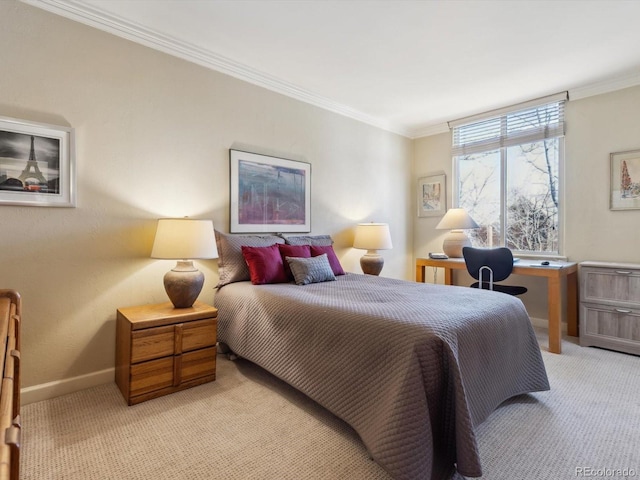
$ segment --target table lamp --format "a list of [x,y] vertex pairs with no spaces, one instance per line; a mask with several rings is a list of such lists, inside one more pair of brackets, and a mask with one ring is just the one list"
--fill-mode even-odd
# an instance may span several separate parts
[[359,249],[364,249],[368,252],[360,258],[360,262],[363,273],[371,275],[379,275],[384,265],[384,259],[376,250],[392,249],[392,243],[388,224],[384,223],[371,223],[366,223],[358,224],[356,228],[353,247]]
[[210,259],[218,257],[213,225],[212,220],[198,220],[185,217],[180,219],[159,219],[151,256],[158,259],[173,259],[178,260],[176,266],[164,275],[164,286],[167,294],[175,308],[187,308],[192,306],[202,289],[204,282],[204,274],[195,268],[191,259]]
[[451,231],[445,237],[443,244],[443,251],[448,257],[459,258],[463,257],[462,250],[463,246],[472,246],[468,236],[461,230],[479,228],[479,226],[465,210],[461,208],[453,208],[448,210],[435,229],[446,229]]

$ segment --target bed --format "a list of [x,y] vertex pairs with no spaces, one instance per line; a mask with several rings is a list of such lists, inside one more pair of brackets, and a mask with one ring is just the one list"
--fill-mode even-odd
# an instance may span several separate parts
[[549,385],[539,348],[526,311],[519,299],[499,293],[461,287],[434,285],[349,273],[334,276],[334,280],[298,285],[292,282],[255,284],[247,280],[222,281],[214,300],[218,311],[218,340],[236,354],[260,366],[304,393],[352,426],[359,435],[372,458],[397,479],[447,479],[457,473],[472,478],[482,474],[474,430],[504,400],[519,394],[548,390]]

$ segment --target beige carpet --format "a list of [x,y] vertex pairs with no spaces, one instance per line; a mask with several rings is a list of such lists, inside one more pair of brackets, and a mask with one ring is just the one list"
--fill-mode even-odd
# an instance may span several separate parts
[[[23,407],[22,480],[153,479],[388,479],[387,475],[369,458],[358,438],[349,427],[305,397],[250,363],[244,361],[230,362],[223,356],[218,356],[218,378],[215,382],[130,407],[126,405],[114,383]],[[562,356],[543,352],[552,388],[550,392],[521,396],[502,404],[478,430],[478,441],[484,468],[483,480],[558,480],[579,478],[590,471],[592,477],[618,479],[640,477],[640,358],[593,348],[581,348],[565,338]],[[546,335],[540,333],[541,344],[546,346]]]

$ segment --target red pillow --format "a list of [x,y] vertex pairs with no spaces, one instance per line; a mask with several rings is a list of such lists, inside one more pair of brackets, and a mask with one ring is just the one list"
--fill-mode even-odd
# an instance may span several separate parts
[[298,245],[278,244],[279,249],[284,267],[285,272],[289,280],[295,280],[288,263],[285,259],[285,257],[295,257],[310,258],[311,256],[310,245]]
[[241,246],[243,256],[248,266],[251,281],[254,285],[273,283],[285,283],[289,281],[284,269],[282,258],[277,244],[266,247],[259,247]]
[[345,273],[331,245],[325,246],[320,246],[310,245],[311,256],[313,257],[321,255],[326,253],[331,267],[334,275],[344,275]]

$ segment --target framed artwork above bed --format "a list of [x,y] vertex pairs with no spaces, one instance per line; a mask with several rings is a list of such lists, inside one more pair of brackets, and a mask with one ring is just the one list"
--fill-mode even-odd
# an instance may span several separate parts
[[270,156],[230,149],[230,233],[262,233],[266,232],[301,233],[311,231],[310,208],[310,185],[311,165],[308,163]]

